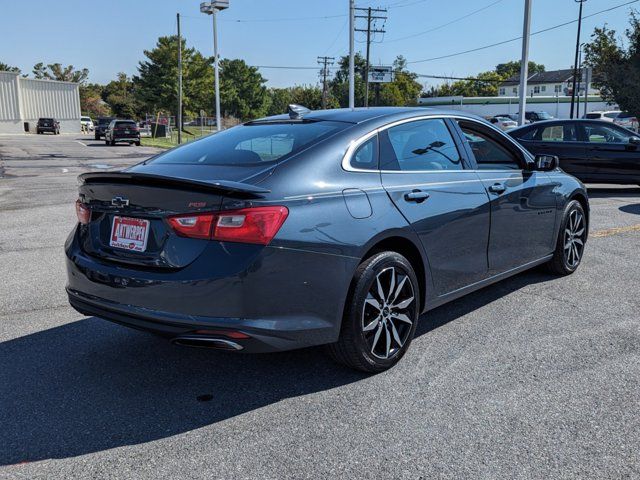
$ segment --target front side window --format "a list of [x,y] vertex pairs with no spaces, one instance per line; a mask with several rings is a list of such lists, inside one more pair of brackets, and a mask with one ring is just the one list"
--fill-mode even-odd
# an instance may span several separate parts
[[248,166],[265,164],[281,160],[298,152],[350,126],[349,123],[329,121],[315,121],[295,122],[284,121],[280,122],[255,122],[228,129],[168,151],[156,157],[152,162],[155,163]]
[[628,133],[623,129],[619,129],[615,127],[611,126],[595,124],[585,124],[584,128],[586,136],[588,142],[593,143],[629,143],[629,138],[635,135],[629,131]]
[[516,157],[498,142],[484,134],[461,125],[463,133],[474,155],[479,170],[517,170],[521,169],[520,165]]
[[388,129],[381,136],[381,170],[420,171],[463,170],[461,158],[448,127],[443,119],[429,119],[405,123]]

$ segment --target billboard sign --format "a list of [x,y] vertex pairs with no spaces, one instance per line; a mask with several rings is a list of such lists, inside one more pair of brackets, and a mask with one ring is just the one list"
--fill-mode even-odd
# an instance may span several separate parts
[[371,66],[369,69],[369,83],[388,83],[393,82],[394,78],[393,66]]

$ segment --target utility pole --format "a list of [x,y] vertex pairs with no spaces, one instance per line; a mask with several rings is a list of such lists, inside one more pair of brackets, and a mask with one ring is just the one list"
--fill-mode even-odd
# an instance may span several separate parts
[[579,3],[579,9],[578,24],[576,45],[574,65],[573,74],[572,89],[572,93],[570,113],[570,118],[573,119],[574,117],[574,110],[576,94],[576,85],[578,72],[579,52],[580,46],[581,24],[582,20],[583,4],[586,0],[573,0],[577,3]]
[[329,66],[334,64],[335,57],[322,56],[317,57],[318,64],[322,65],[320,73],[321,78],[323,87],[322,92],[322,108],[326,110],[327,104],[327,92],[328,94],[327,85],[327,80],[329,73]]
[[177,13],[177,25],[178,47],[178,114],[176,119],[176,123],[178,131],[178,144],[181,144],[182,140],[182,72],[182,41],[181,32],[180,15],[181,14]]
[[355,65],[354,48],[355,8],[355,0],[349,0],[349,109],[355,109],[355,85],[354,81]]
[[519,101],[519,106],[518,123],[520,126],[525,124],[526,97],[527,92],[528,70],[529,44],[530,36],[531,14],[532,0],[525,0],[523,32],[521,66],[520,72]]
[[[362,18],[367,20],[367,27],[364,29],[354,29],[358,32],[366,32],[367,37],[366,44],[366,54],[365,79],[365,89],[364,106],[368,108],[369,100],[369,77],[370,55],[371,35],[377,33],[385,33],[385,29],[380,29],[372,28],[372,23],[376,20],[386,20],[388,17],[381,15],[387,13],[387,9],[383,9],[367,7],[368,8],[355,8],[355,10],[361,11],[365,11],[367,15],[355,15],[355,18]],[[380,15],[371,15],[375,13]]]

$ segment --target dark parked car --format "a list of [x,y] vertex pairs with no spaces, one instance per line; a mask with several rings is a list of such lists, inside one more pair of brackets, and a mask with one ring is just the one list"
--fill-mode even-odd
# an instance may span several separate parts
[[138,146],[141,144],[140,137],[140,132],[137,123],[132,120],[122,120],[118,119],[111,122],[105,132],[105,144],[114,146],[117,143],[125,143],[134,144]]
[[526,111],[525,114],[525,119],[530,122],[532,123],[536,122],[549,120],[553,119],[553,116],[544,111]]
[[527,125],[507,132],[533,154],[547,154],[559,156],[560,168],[585,182],[596,183],[640,184],[640,139],[634,132],[606,121],[581,119],[583,120],[558,120]]
[[95,140],[98,140],[105,135],[106,130],[110,124],[116,118],[112,117],[99,117],[95,126],[94,135]]
[[36,126],[37,134],[41,134],[47,132],[52,133],[56,135],[60,133],[60,125],[58,121],[54,118],[39,118]]
[[414,335],[420,313],[542,263],[559,275],[571,274],[579,266],[587,238],[589,209],[586,190],[575,178],[556,169],[556,156],[534,157],[489,122],[463,113],[417,108],[379,108],[309,112],[293,107],[290,114],[253,121],[165,152],[121,172],[83,173],[76,208],[79,221],[65,244],[69,303],[80,312],[168,336],[177,344],[250,352],[267,352],[325,344],[334,358],[352,367],[371,372],[389,368],[405,353]]

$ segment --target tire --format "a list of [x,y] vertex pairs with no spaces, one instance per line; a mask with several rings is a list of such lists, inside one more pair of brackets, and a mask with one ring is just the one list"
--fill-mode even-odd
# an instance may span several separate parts
[[108,140],[105,139],[105,145],[109,146],[109,144],[110,144]]
[[94,134],[94,139],[96,140],[100,140],[100,135],[96,134]]
[[115,140],[112,139],[110,142],[111,147],[112,146],[115,146],[116,143]]
[[569,275],[576,271],[580,264],[583,256],[587,238],[588,230],[587,219],[582,205],[577,200],[572,200],[565,207],[553,257],[545,266],[549,272],[558,275]]
[[136,141],[135,144],[137,146],[141,146],[141,142],[140,141]]
[[357,269],[350,287],[338,341],[327,346],[328,353],[334,360],[351,368],[370,373],[381,372],[395,365],[407,351],[415,333],[420,310],[419,299],[419,284],[413,269],[408,260],[396,252],[387,251],[378,253],[362,262]]

